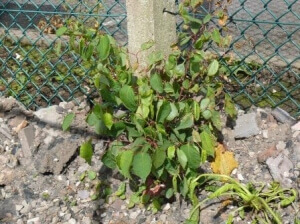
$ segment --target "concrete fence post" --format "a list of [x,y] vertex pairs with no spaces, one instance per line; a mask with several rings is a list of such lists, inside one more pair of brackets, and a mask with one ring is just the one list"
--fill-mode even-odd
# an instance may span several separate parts
[[[130,54],[130,58],[131,64],[135,64],[138,62],[139,66],[139,70],[146,66],[147,62],[147,57],[151,52],[156,51],[160,51],[167,55],[171,52],[170,45],[176,41],[176,16],[170,14],[162,11],[165,9],[172,12],[176,12],[175,0],[126,0],[127,16],[128,44],[128,50]],[[144,43],[151,40],[155,42],[154,46],[150,49],[146,51],[140,52],[141,46]]]

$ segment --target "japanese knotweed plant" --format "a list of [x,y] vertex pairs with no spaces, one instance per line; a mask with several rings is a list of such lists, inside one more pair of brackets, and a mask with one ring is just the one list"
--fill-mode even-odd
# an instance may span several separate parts
[[[198,205],[196,192],[199,182],[193,181],[199,174],[199,167],[210,157],[214,157],[214,149],[217,142],[217,134],[222,128],[220,114],[222,110],[233,118],[236,114],[234,106],[230,98],[223,90],[223,85],[218,77],[226,70],[213,54],[203,50],[206,43],[213,42],[220,47],[227,47],[230,38],[221,36],[218,29],[211,29],[206,25],[212,18],[210,14],[201,19],[193,17],[190,12],[196,11],[201,1],[185,1],[179,5],[179,12],[184,22],[184,32],[179,34],[178,44],[173,46],[173,50],[166,58],[161,52],[154,52],[150,55],[148,68],[143,70],[138,75],[136,70],[129,65],[127,50],[118,46],[113,38],[96,30],[89,29],[79,23],[72,24],[71,28],[63,27],[56,31],[58,35],[66,34],[70,35],[70,46],[74,52],[80,55],[82,61],[90,65],[90,69],[93,73],[94,86],[99,92],[102,99],[101,103],[96,103],[86,119],[87,123],[92,126],[99,135],[109,137],[110,141],[108,149],[102,158],[103,164],[112,169],[116,169],[126,178],[137,185],[137,191],[130,200],[130,206],[140,202],[151,202],[153,206],[158,209],[161,197],[169,198],[180,195],[189,198],[194,206]],[[91,164],[92,148],[91,140],[81,146],[80,155]],[[74,115],[69,115],[65,120],[63,127],[67,129]],[[142,50],[150,49],[153,44],[151,41],[142,45]],[[200,218],[198,212],[193,212],[193,217],[189,220],[196,221]],[[188,43],[189,47],[183,48]]]

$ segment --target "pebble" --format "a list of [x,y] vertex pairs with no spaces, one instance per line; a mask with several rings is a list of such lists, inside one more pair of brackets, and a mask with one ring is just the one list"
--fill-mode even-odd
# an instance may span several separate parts
[[72,218],[67,222],[70,224],[76,224],[77,223],[75,219],[73,218]]
[[82,224],[91,224],[92,222],[90,218],[88,217],[83,217],[82,222]]
[[40,224],[40,218],[38,217],[37,217],[27,220],[27,224]]
[[131,220],[132,219],[136,219],[140,213],[142,211],[138,210],[134,212],[131,212],[129,216]]
[[16,210],[19,211],[25,206],[22,205],[16,205]]
[[243,175],[239,173],[238,175],[237,173],[237,178],[241,181],[245,180],[244,179]]
[[163,207],[163,211],[168,211],[171,207],[170,203],[168,203]]

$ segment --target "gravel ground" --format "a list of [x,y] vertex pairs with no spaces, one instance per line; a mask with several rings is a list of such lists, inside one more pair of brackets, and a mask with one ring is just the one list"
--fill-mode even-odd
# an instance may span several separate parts
[[[90,108],[83,100],[80,106],[76,106],[72,103],[61,103],[60,105],[42,109],[36,112],[27,111],[11,98],[0,98],[0,223],[6,224],[17,223],[37,224],[41,223],[52,224],[77,224],[101,223],[106,224],[157,223],[183,223],[188,216],[191,208],[190,204],[184,201],[173,200],[165,203],[157,213],[153,214],[152,211],[141,205],[128,210],[128,198],[122,200],[113,194],[105,199],[99,199],[93,200],[100,187],[102,193],[111,189],[114,193],[120,184],[125,181],[120,175],[104,167],[100,159],[104,152],[107,144],[107,140],[98,138],[86,124],[82,122],[84,117]],[[293,119],[280,110],[261,109],[253,108],[245,116],[244,111],[239,111],[239,117],[233,129],[228,127],[222,130],[224,142],[229,151],[234,152],[235,158],[239,164],[238,168],[233,171],[232,176],[244,184],[251,181],[256,183],[260,182],[269,183],[275,178],[286,187],[293,187],[299,191],[300,159],[300,122]],[[216,223],[224,223],[229,213],[235,206],[229,206],[226,210],[219,200],[215,200],[202,210],[201,223],[205,224]],[[78,146],[88,138],[92,138],[95,149],[91,167],[78,156]],[[293,205],[286,208],[281,211],[283,223],[294,223],[295,216],[299,218],[299,199]],[[62,118],[67,111],[72,111],[76,113],[77,117],[70,132],[62,132],[60,126]],[[270,166],[276,162],[269,163],[278,157],[285,158],[275,169]],[[251,215],[247,214],[245,220],[235,219],[235,223],[249,223]],[[200,200],[205,198],[208,193],[203,190],[199,196]],[[210,164],[204,164],[205,170],[210,171]],[[128,189],[125,195],[129,196],[132,192]]]

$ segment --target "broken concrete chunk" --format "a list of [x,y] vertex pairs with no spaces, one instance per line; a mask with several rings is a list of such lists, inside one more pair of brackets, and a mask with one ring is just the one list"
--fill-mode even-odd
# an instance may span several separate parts
[[242,138],[246,138],[259,134],[260,130],[257,123],[256,117],[256,113],[247,113],[249,114],[244,114],[238,117],[236,121],[236,125],[234,128],[234,137],[237,139]]
[[23,156],[29,158],[27,157],[32,157],[35,151],[36,151],[36,147],[34,143],[35,137],[35,129],[33,125],[29,125],[28,127],[21,129],[19,133],[18,134],[22,148],[23,154]]
[[40,120],[48,124],[57,125],[61,126],[64,116],[64,109],[56,105],[45,108],[43,108],[35,112],[34,113],[35,116]]
[[296,120],[291,116],[290,115],[289,113],[282,109],[278,107],[273,110],[272,110],[271,114],[275,117],[276,120],[282,123],[285,123],[294,124]]
[[39,151],[35,158],[34,165],[37,171],[43,174],[46,173],[60,174],[65,166],[69,162],[76,152],[80,144],[80,143],[79,139],[75,138],[70,138],[66,139],[57,139],[54,146],[52,145],[42,145],[39,149]]
[[266,163],[270,172],[271,175],[274,180],[279,182],[285,187],[291,187],[292,181],[292,180],[287,177],[289,177],[289,173],[293,168],[293,164],[289,159],[288,157],[281,153],[275,158],[271,157],[267,159]]

